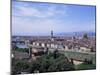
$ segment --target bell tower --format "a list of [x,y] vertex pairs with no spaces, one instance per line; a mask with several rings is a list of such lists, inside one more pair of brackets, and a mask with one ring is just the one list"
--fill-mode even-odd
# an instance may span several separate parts
[[51,41],[54,41],[53,30],[51,30]]
[[51,38],[53,38],[53,30],[51,30]]

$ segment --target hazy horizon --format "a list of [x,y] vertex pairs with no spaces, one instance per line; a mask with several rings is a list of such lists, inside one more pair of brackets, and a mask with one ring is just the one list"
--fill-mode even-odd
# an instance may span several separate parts
[[[69,34],[80,33],[84,33],[82,34],[87,33],[95,33],[96,35],[96,32],[94,31],[79,31],[67,32],[58,32],[58,33],[54,31],[53,32],[54,35],[58,35],[62,33],[62,34]],[[21,35],[24,36],[49,36],[50,35],[51,37],[51,33],[52,29],[49,33],[45,34],[12,34],[12,36],[18,35],[21,36]],[[65,35],[65,36],[66,36],[67,35]]]

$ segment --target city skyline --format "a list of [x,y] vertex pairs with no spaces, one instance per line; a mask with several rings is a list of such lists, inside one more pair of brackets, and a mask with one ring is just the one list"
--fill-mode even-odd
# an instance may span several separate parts
[[50,3],[34,2],[27,2],[13,1],[12,4],[12,35],[46,35],[50,34],[51,30],[52,30],[56,33],[67,32],[65,33],[72,32],[89,31],[95,32],[95,14],[96,10],[95,6],[78,5],[68,4],[62,4]]

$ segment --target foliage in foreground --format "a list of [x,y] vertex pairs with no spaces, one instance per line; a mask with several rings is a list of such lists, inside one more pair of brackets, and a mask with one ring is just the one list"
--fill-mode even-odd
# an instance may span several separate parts
[[52,54],[46,55],[44,55],[36,60],[36,61],[32,63],[31,72],[32,73],[36,72],[34,71],[45,72],[51,72],[64,71],[69,71],[74,70],[74,65],[70,62],[68,60],[64,55],[58,53],[57,55],[50,53]]
[[74,70],[74,65],[70,62],[69,61],[64,55],[59,53],[56,51],[53,53],[48,53],[50,54],[47,53],[36,59],[35,61],[31,62],[31,63],[25,60],[17,60],[19,59],[15,60],[15,58],[12,62],[12,69],[13,67],[12,73],[13,75],[16,74],[20,74],[21,72],[34,73],[41,72],[39,73],[46,72],[52,72],[65,71],[69,71]]

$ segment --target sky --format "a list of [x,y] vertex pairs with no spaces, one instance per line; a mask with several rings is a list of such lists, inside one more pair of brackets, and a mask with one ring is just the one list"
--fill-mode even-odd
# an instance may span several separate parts
[[12,4],[12,35],[50,35],[51,30],[52,30],[56,33],[64,33],[73,32],[90,31],[95,32],[95,10],[96,10],[95,6],[78,5],[64,4],[50,3],[34,2],[25,2],[17,1],[13,1]]

